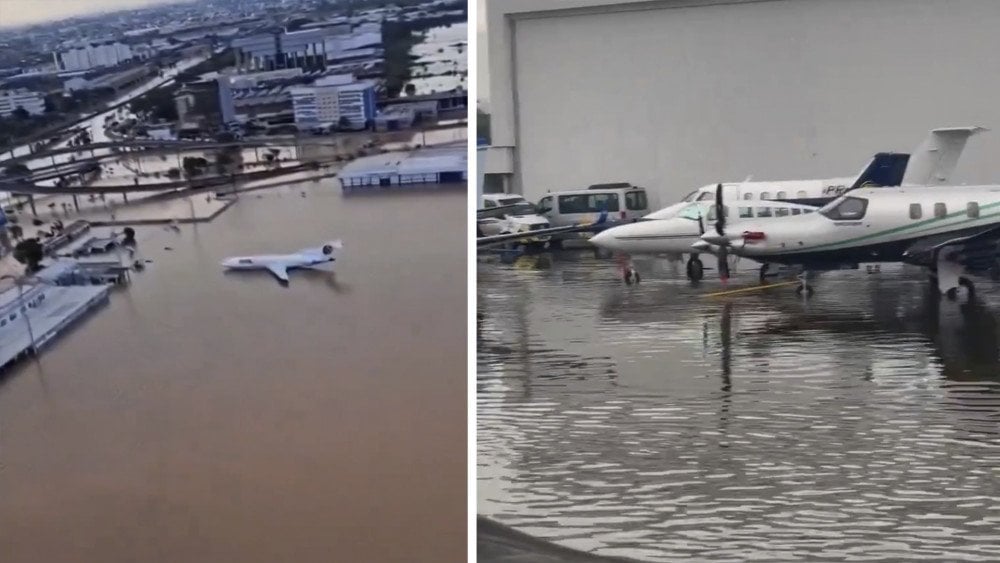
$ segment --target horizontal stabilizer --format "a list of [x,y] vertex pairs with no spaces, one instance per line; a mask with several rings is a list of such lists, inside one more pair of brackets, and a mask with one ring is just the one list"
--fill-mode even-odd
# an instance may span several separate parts
[[930,186],[937,185],[945,185],[951,182],[951,177],[970,136],[989,130],[978,126],[956,127],[934,129],[910,157],[902,185]]

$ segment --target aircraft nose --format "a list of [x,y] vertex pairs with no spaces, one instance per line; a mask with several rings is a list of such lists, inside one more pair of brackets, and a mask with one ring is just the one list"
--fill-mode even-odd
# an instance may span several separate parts
[[592,236],[589,240],[590,243],[600,248],[607,250],[617,250],[619,246],[614,232],[620,227],[614,227],[609,229],[606,229]]

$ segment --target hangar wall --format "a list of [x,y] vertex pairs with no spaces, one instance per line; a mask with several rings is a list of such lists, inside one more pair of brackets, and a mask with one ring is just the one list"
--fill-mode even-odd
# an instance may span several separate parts
[[[593,6],[580,10],[504,14],[504,2],[489,0],[490,36],[491,105],[501,138],[509,125],[515,161],[512,187],[534,201],[545,191],[575,188],[598,182],[629,181],[649,188],[655,202],[666,205],[698,186],[721,181],[812,178],[855,174],[878,150],[910,151],[933,126],[980,125],[994,130],[971,140],[958,167],[956,182],[1000,181],[1000,2],[982,0],[775,0],[680,7],[669,1]],[[509,72],[494,72],[496,57],[509,57]],[[559,4],[539,2],[534,5],[552,7]]]

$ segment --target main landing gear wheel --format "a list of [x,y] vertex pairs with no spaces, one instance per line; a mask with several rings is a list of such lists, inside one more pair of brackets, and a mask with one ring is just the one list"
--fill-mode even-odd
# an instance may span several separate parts
[[769,268],[769,265],[765,263],[761,267],[759,273],[759,282],[762,284],[767,282],[767,276]]
[[641,280],[640,276],[637,270],[632,266],[627,266],[624,271],[624,281],[627,285],[638,284]]
[[686,269],[686,273],[689,280],[697,282],[703,278],[704,272],[704,268],[700,259],[692,258],[687,262]]
[[804,293],[807,298],[813,295],[814,291],[812,287],[804,284],[799,284],[796,288],[796,294],[800,296]]
[[[964,286],[967,291],[969,302],[973,299],[975,292],[974,284],[968,279],[964,277],[960,277],[958,282],[960,286]],[[946,297],[951,300],[955,300],[958,295],[958,289],[953,287],[949,289],[945,292]]]

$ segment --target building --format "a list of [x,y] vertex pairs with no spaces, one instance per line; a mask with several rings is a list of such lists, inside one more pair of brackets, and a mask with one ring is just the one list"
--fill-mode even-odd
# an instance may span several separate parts
[[467,181],[468,153],[466,145],[445,148],[425,148],[409,152],[393,152],[361,158],[350,163],[341,170],[337,177],[345,190],[375,186],[387,187],[420,184],[463,183]]
[[22,108],[32,115],[39,115],[45,112],[45,107],[44,96],[42,93],[23,89],[0,91],[0,116],[6,117],[11,115],[17,108]]
[[214,80],[205,80],[184,84],[175,95],[175,100],[178,116],[178,129],[198,128],[207,129],[214,129],[223,123],[219,100],[220,100],[218,82]]
[[330,63],[370,58],[381,54],[381,50],[374,48],[382,45],[381,28],[362,25],[352,31],[350,24],[331,24],[327,23],[292,31],[271,31],[233,39],[230,45],[236,50],[237,68],[239,72],[283,69],[287,68],[324,69]]
[[355,129],[363,129],[373,124],[375,117],[375,83],[370,81],[354,82],[351,75],[333,75],[316,80],[313,84],[295,87],[291,91],[295,123],[301,131],[321,127],[341,127]]
[[53,52],[53,59],[58,69],[66,71],[85,70],[102,67],[116,66],[133,59],[133,55],[129,45],[117,42],[108,42],[99,44],[91,44],[61,52]]
[[[535,200],[546,191],[579,187],[626,178],[647,188],[665,206],[698,186],[721,181],[836,177],[856,173],[875,151],[906,151],[931,128],[967,124],[996,125],[996,99],[990,93],[1000,90],[998,66],[1000,3],[989,0],[967,0],[959,11],[948,0],[925,0],[916,10],[910,1],[846,2],[835,0],[568,0],[559,3],[529,0],[486,0],[486,46],[492,146],[487,151],[486,170],[510,190]],[[956,172],[956,183],[992,182],[1000,178],[1000,163],[990,156],[1000,153],[1000,134],[986,134],[969,143]]]

